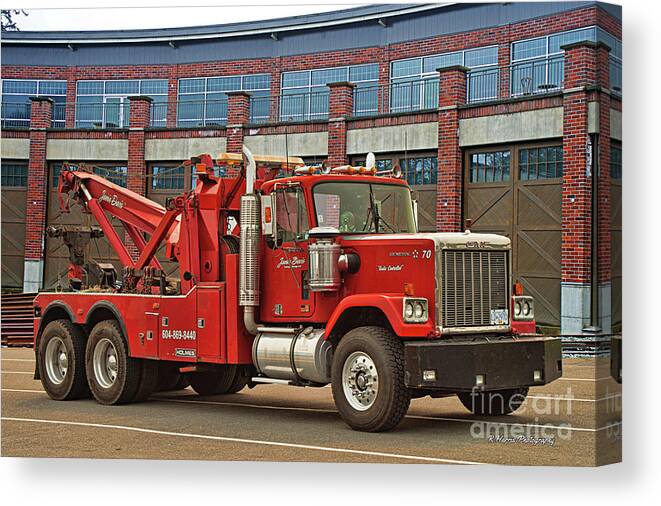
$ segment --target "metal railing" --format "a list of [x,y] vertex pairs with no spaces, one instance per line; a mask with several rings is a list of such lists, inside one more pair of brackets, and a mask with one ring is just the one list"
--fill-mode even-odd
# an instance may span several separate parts
[[564,56],[558,56],[550,58],[546,58],[516,62],[506,66],[483,69],[471,71],[467,74],[467,103],[471,104],[503,98],[529,96],[550,93],[561,90],[564,83]]
[[384,114],[413,112],[438,108],[439,86],[439,77],[432,78],[391,82],[389,85],[381,85],[365,87],[358,87],[354,89],[354,117],[369,116]]
[[129,103],[127,101],[123,103],[76,103],[75,110],[75,128],[107,129],[128,128],[129,124]]
[[7,103],[3,102],[1,108],[1,124],[2,128],[27,128],[30,126],[31,108],[31,103]]
[[300,122],[326,120],[329,115],[330,91],[310,91],[297,93],[287,92],[280,95],[264,97],[251,97],[251,122],[260,123]]

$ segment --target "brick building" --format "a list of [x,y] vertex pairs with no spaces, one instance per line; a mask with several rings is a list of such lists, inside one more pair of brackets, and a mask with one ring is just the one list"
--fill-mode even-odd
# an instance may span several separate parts
[[[594,323],[606,331],[621,324],[620,213],[621,165],[621,8],[597,2],[518,3],[366,6],[336,12],[257,22],[187,28],[123,31],[2,33],[2,288],[31,291],[56,286],[66,270],[66,248],[57,240],[44,237],[47,224],[79,221],[80,214],[61,215],[54,189],[62,162],[85,163],[115,181],[159,201],[191,188],[192,176],[180,161],[203,152],[239,151],[244,142],[256,153],[300,156],[312,163],[328,159],[331,164],[362,163],[371,150],[384,170],[398,163],[418,196],[422,230],[460,231],[467,218],[473,221],[472,230],[504,233],[513,239],[513,274],[536,299],[537,320],[573,334]],[[102,240],[94,253],[99,258],[112,259],[112,253]]]

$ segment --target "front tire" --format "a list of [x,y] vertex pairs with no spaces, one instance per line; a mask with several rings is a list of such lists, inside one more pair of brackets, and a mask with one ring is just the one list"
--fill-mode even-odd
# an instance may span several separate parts
[[365,326],[351,330],[341,340],[334,355],[331,373],[333,397],[341,417],[354,430],[377,432],[389,430],[398,425],[407,412],[410,402],[410,394],[404,383],[404,370],[403,343],[390,331],[380,327]]
[[510,414],[517,410],[524,402],[528,393],[528,387],[520,388],[485,392],[477,391],[457,394],[460,400],[465,407],[474,414],[478,415],[493,416]]
[[48,323],[44,329],[40,338],[38,348],[38,365],[41,381],[45,391],[53,400],[69,400],[89,397],[90,393],[87,383],[85,364],[85,334],[83,330],[66,319],[60,319]]
[[[105,320],[96,324],[90,334],[87,345],[85,362],[89,386],[93,396],[100,403],[106,405],[122,404],[132,402],[144,396],[146,390],[150,385],[140,381],[143,376],[143,361],[129,356],[127,344],[124,339],[120,328],[117,322],[113,320]],[[150,378],[145,378],[150,382]]]

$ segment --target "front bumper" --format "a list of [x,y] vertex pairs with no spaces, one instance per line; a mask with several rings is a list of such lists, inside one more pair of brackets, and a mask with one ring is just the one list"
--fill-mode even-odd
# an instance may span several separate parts
[[[441,390],[451,392],[470,391],[477,387],[486,391],[544,385],[562,376],[562,354],[561,339],[540,336],[526,337],[517,337],[509,335],[502,337],[476,337],[429,341],[415,341],[405,342],[405,382],[407,387],[417,389]],[[481,385],[477,380],[479,375],[483,381]]]

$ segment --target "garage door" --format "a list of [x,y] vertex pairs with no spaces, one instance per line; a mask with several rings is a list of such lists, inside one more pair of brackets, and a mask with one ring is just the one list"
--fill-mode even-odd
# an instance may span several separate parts
[[[61,167],[60,163],[50,164],[49,191],[47,225],[79,225],[98,226],[97,222],[91,214],[83,213],[80,206],[71,201],[71,213],[63,213],[60,208],[57,191],[58,179]],[[68,287],[67,273],[69,262],[69,250],[61,238],[50,238],[46,237],[46,250],[44,280],[44,289],[54,289],[60,286],[64,288]],[[93,239],[88,246],[88,253],[92,259],[98,262],[110,262],[114,264],[119,278],[123,268],[117,256],[105,237],[97,239]],[[126,186],[126,167],[120,166],[101,166],[95,168],[95,172],[122,186]],[[124,237],[124,229],[117,219],[110,218],[120,237]]]
[[1,245],[2,249],[1,268],[2,288],[21,291],[23,287],[25,224],[28,163],[24,162],[3,161],[1,165],[1,233]]
[[536,319],[542,325],[559,326],[560,322],[561,241],[562,144],[556,143],[535,145],[501,147],[468,151],[465,155],[464,216],[473,220],[472,230],[476,232],[488,232],[506,235],[512,239],[513,262],[513,279],[523,285],[525,293],[532,295],[536,302]]
[[621,331],[622,319],[622,309],[621,305],[622,297],[622,199],[621,195],[622,187],[622,153],[621,146],[617,145],[611,147],[611,271],[612,275],[611,286],[611,310],[613,331]]

